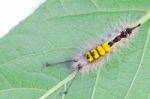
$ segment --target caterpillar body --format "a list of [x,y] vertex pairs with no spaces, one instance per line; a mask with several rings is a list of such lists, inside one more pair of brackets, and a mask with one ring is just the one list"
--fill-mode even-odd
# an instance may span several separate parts
[[98,60],[99,62],[100,60],[98,59],[100,59],[105,56],[106,56],[106,54],[110,52],[112,47],[117,43],[123,39],[124,39],[130,36],[133,32],[133,30],[140,26],[142,24],[138,24],[138,25],[132,27],[128,27],[121,31],[121,33],[116,36],[109,41],[105,42],[103,42],[94,48],[91,49],[80,55],[76,55],[78,56],[72,59],[72,67],[73,69],[79,71],[77,72],[81,72],[81,73],[89,70],[90,67],[91,69],[93,65],[90,65],[93,63]]
[[94,64],[97,62],[101,61],[102,58],[106,56],[106,54],[110,52],[113,48],[114,45],[123,39],[127,38],[128,37],[133,33],[133,29],[134,30],[142,24],[138,24],[138,25],[131,27],[127,27],[123,29],[125,30],[121,30],[121,32],[116,36],[110,39],[110,41],[105,41],[99,44],[95,47],[94,47],[89,50],[87,50],[83,53],[79,53],[81,54],[74,55],[72,59],[60,62],[54,63],[47,63],[46,66],[47,67],[54,65],[57,65],[58,64],[71,62],[72,63],[71,67],[76,73],[71,82],[68,86],[66,90],[65,89],[64,94],[67,94],[68,90],[70,87],[73,81],[77,75],[77,74],[86,72],[90,70],[92,69],[90,68],[94,68],[98,67]]

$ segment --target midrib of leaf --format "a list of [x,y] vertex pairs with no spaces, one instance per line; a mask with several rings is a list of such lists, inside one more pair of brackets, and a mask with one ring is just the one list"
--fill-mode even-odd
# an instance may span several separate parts
[[[75,72],[72,73],[67,77],[56,85],[50,89],[38,99],[44,99],[50,95],[54,92],[59,88],[66,84],[71,80],[72,80],[75,75]],[[141,68],[141,64],[142,64],[146,48],[149,38],[150,32],[149,32],[147,36],[146,41],[144,47],[143,53],[141,58],[141,62],[140,63],[137,71],[133,79],[134,79],[136,79],[136,77],[138,73],[140,68]],[[140,23],[137,22],[140,22],[141,26],[142,25],[150,19],[150,11],[148,11],[145,15],[134,24],[136,27],[136,25]],[[100,70],[99,70],[96,76],[95,83],[94,85],[92,94],[91,99],[94,99],[95,94],[96,86],[97,85],[100,73]],[[129,91],[130,91],[132,86],[130,85],[130,87],[128,91],[127,92],[126,96],[124,97],[128,96]],[[133,86],[134,80],[132,80],[132,81],[131,85],[132,83]]]
[[147,48],[150,35],[150,25],[149,28],[145,42],[142,54],[139,65],[133,78],[133,80],[132,80],[128,90],[127,91],[127,92],[124,99],[128,99],[126,98],[128,97],[131,90],[137,77],[142,66],[143,61],[144,59],[145,53]]
[[50,95],[54,92],[59,88],[66,84],[74,78],[77,72],[78,71],[75,71],[73,72],[69,75],[63,80],[61,81],[56,85],[50,89],[44,94],[40,97],[38,98],[40,99],[44,99]]

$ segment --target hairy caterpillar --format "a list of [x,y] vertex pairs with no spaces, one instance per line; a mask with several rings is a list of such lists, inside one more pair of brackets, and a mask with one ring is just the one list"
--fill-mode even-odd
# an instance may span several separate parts
[[[83,72],[91,70],[91,68],[94,68],[98,65],[92,65],[96,62],[100,62],[102,58],[106,56],[106,54],[110,52],[114,45],[115,45],[123,39],[125,39],[129,37],[131,34],[132,36],[133,31],[141,25],[142,24],[138,24],[138,25],[130,27],[129,26],[125,28],[119,33],[114,37],[111,37],[111,39],[107,41],[102,42],[96,45],[94,46],[96,47],[91,48],[88,50],[83,51],[82,53],[78,53],[73,57],[72,58],[72,59],[61,62],[49,64],[49,63],[46,64],[46,68],[47,67],[54,65],[58,65],[56,64],[71,62],[71,69],[72,67],[73,71],[77,71],[76,76],[79,73],[85,73]],[[64,93],[66,94],[70,85],[69,86],[65,92]],[[75,75],[74,79],[76,77]]]

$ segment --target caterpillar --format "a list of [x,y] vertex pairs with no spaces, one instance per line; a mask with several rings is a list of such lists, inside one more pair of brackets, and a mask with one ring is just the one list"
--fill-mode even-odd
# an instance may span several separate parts
[[[47,67],[63,63],[67,63],[70,62],[72,63],[71,68],[74,70],[72,71],[76,71],[76,74],[73,79],[75,79],[75,77],[76,77],[78,73],[84,73],[86,71],[90,70],[91,67],[92,69],[95,65],[93,67],[93,63],[97,62],[95,61],[100,61],[101,59],[102,58],[106,56],[107,54],[108,53],[109,53],[114,45],[119,42],[123,39],[127,38],[133,33],[133,29],[134,30],[140,26],[142,24],[138,24],[138,25],[131,27],[127,27],[123,30],[120,32],[122,33],[120,33],[109,41],[105,41],[99,44],[95,47],[90,49],[91,50],[88,50],[83,53],[75,55],[72,59],[61,62],[53,63],[49,64],[51,63],[47,63],[46,66]],[[72,81],[69,85],[64,93],[65,94],[67,94],[68,90],[71,85],[73,81],[72,79]]]
[[74,56],[73,57],[72,59],[61,62],[53,63],[46,63],[46,67],[63,63],[71,62],[72,64],[71,66],[73,70],[77,70],[79,72],[83,72],[89,70],[88,68],[87,70],[87,66],[88,66],[101,58],[105,57],[107,53],[109,53],[110,52],[112,47],[117,43],[123,39],[127,38],[133,33],[133,29],[134,30],[142,24],[138,24],[138,25],[132,27],[128,27],[121,31],[121,33],[116,36],[109,41],[105,41],[100,44],[94,48],[89,49],[91,50],[84,51],[84,53],[78,54]]
[[87,71],[86,70],[87,66],[89,66],[90,69],[90,66],[93,66],[89,64],[91,64],[98,60],[99,62],[100,60],[98,59],[100,59],[106,56],[106,54],[110,52],[112,47],[117,43],[123,39],[124,39],[130,36],[133,32],[133,30],[134,30],[142,24],[138,24],[138,25],[132,27],[128,27],[121,31],[122,32],[115,37],[111,39],[113,40],[107,41],[105,41],[99,44],[96,47],[89,50],[84,53],[80,56],[76,56],[78,57],[74,59],[73,57],[72,62],[73,69],[78,71],[81,72]]

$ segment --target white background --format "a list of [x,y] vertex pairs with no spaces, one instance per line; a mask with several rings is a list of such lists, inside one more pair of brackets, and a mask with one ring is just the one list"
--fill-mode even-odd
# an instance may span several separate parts
[[21,20],[25,19],[25,18],[33,13],[33,11],[35,11],[39,6],[40,5],[47,0],[0,0],[0,38],[4,36],[5,34],[9,32],[9,30],[19,23]]

